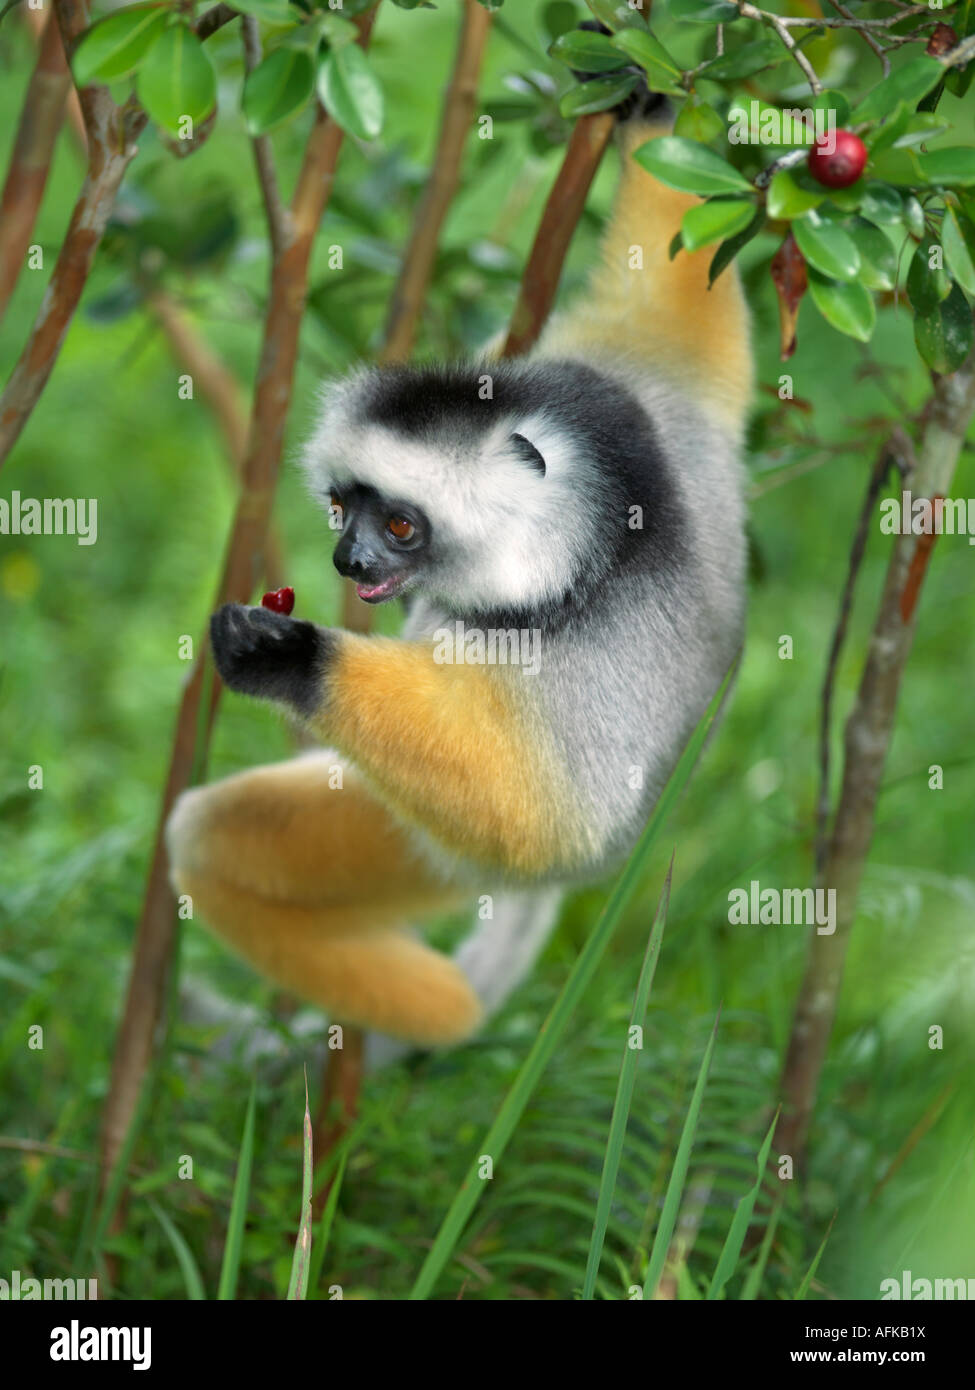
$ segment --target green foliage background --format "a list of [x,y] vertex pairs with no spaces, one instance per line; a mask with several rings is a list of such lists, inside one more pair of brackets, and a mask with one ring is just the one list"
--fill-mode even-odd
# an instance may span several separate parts
[[[167,281],[244,384],[253,380],[266,278],[263,215],[236,103],[242,68],[234,31],[211,40],[221,75],[221,116],[207,143],[187,161],[175,161],[150,127],[126,182],[119,226],[108,239],[45,396],[5,471],[3,495],[98,498],[98,545],[84,549],[68,537],[0,538],[0,1136],[30,1137],[92,1154],[181,682],[178,639],[203,631],[234,501],[234,485],[206,403],[177,399],[178,365],[130,291],[137,248],[168,247]],[[724,1013],[691,1171],[702,1209],[682,1295],[707,1282],[736,1201],[751,1184],[805,949],[798,928],[729,927],[726,894],[735,885],[796,886],[809,881],[819,691],[856,516],[885,426],[921,406],[929,391],[906,308],[884,307],[869,349],[837,334],[804,304],[796,357],[783,369],[765,238],[743,253],[761,383],[752,435],[754,581],[747,652],[731,707],[669,829],[677,848],[673,896],[607,1248],[603,1292],[622,1297],[646,1248],[707,1034],[720,1001]],[[972,1277],[975,984],[972,708],[973,553],[962,537],[939,542],[925,592],[814,1135],[811,1167],[780,1226],[760,1297],[791,1297],[837,1211],[813,1294],[876,1299],[884,1276]],[[322,377],[375,347],[413,208],[432,153],[442,88],[455,45],[455,15],[449,6],[415,13],[384,7],[370,55],[386,94],[386,130],[372,146],[347,140],[317,248],[276,517],[304,617],[336,622],[340,597],[326,528],[292,464]],[[573,897],[539,970],[482,1038],[456,1053],[392,1068],[369,1081],[318,1295],[337,1283],[353,1298],[404,1297],[447,1203],[603,901],[600,885]],[[439,1294],[480,1298],[568,1298],[580,1285],[622,1041],[655,899],[670,855],[669,839],[479,1209]],[[213,1296],[251,1070],[210,1051],[219,1033],[179,1024],[158,1080],[154,1106],[134,1157],[138,1172],[127,1230],[108,1245],[124,1254],[122,1293],[144,1299],[184,1296],[179,1264],[146,1199],[154,1194],[187,1240]],[[493,141],[469,140],[463,186],[449,214],[419,355],[469,351],[505,325],[565,130],[553,114],[535,123],[498,121]],[[283,1297],[299,1208],[304,1044],[294,1041],[279,998],[194,926],[183,938],[181,971],[273,1014],[289,1059],[259,1068],[257,1146],[239,1295]],[[52,1277],[75,1273],[93,1168],[85,1158],[44,1158],[0,1147],[1,1265]],[[0,366],[9,373],[40,299],[80,180],[80,157],[64,131],[35,237],[44,248],[45,272],[25,271],[0,336]],[[477,109],[519,99],[505,78],[532,68],[566,87],[566,70],[548,58],[536,6],[509,6],[489,45]],[[211,778],[291,753],[291,734],[272,710],[229,696],[223,705],[208,771]],[[838,688],[841,719],[854,692],[890,544],[874,524]],[[615,154],[605,160],[572,248],[561,293],[570,297],[590,265],[615,178]],[[12,131],[33,57],[26,33],[8,20],[2,28],[0,127]],[[285,188],[294,176],[308,114],[275,138]],[[958,143],[972,143],[972,102],[947,98]],[[975,495],[972,448],[963,456],[953,495]],[[689,64],[702,35],[683,26],[672,45]],[[781,370],[791,373],[802,408],[774,397]],[[26,790],[27,765],[44,766],[44,791]],[[194,1156],[195,1181],[175,1178],[182,1154]],[[928,790],[929,765],[944,765],[944,791]],[[44,1025],[44,1051],[26,1048],[30,1025]],[[328,270],[330,245],[344,247],[345,270]],[[944,1051],[928,1049],[931,1025],[945,1028]],[[793,660],[778,659],[780,635],[793,636]]]

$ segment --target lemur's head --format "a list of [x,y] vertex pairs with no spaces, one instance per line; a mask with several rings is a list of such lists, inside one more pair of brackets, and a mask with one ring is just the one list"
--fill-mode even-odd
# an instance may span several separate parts
[[354,580],[361,598],[377,603],[413,589],[456,611],[535,608],[587,587],[610,568],[625,529],[628,484],[620,460],[619,413],[633,413],[646,424],[647,448],[654,448],[647,420],[637,404],[606,376],[579,362],[549,361],[441,368],[364,369],[327,390],[322,415],[306,452],[306,465],[315,490],[330,509],[331,524],[342,532],[333,560],[339,572]]

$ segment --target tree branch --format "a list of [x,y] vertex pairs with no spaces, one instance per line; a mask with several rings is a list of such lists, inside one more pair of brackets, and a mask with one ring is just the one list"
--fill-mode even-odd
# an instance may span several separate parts
[[[120,107],[112,100],[107,86],[95,84],[79,91],[88,147],[87,172],[45,294],[28,339],[0,400],[0,466],[5,462],[45,388],[88,279],[91,267],[128,165],[137,154],[136,140],[147,122],[146,114],[134,99]],[[89,22],[85,0],[52,0],[65,54],[69,57]],[[237,15],[223,4],[205,13],[197,25],[197,33],[204,40]]]
[[[276,173],[270,136],[260,135],[251,139],[259,182],[264,202],[272,253],[279,253],[288,236],[288,211],[282,200]],[[256,19],[251,15],[244,14],[242,20],[246,72],[250,73],[258,66],[262,57],[262,49]]]
[[830,751],[833,693],[839,658],[845,640],[856,582],[866,547],[869,526],[879,494],[892,462],[897,465],[899,478],[903,479],[915,466],[912,444],[899,425],[882,444],[872,471],[849,557],[848,571],[827,663],[821,698],[820,744],[820,784],[817,811],[815,866],[816,878],[820,878],[825,862],[828,844]]
[[525,354],[536,342],[553,304],[569,244],[583,209],[588,192],[615,125],[615,117],[611,111],[579,117],[574,128],[558,175],[548,198],[524,272],[520,290],[502,355],[508,357]]
[[[288,239],[272,263],[270,287],[239,500],[213,607],[228,601],[247,601],[258,577],[281,456],[307,285],[308,268],[315,234],[330,194],[344,133],[318,105],[293,198]],[[151,1054],[172,954],[175,926],[175,906],[169,884],[163,831],[176,797],[191,783],[198,726],[202,719],[204,746],[208,740],[220,687],[216,680],[209,708],[201,711],[209,649],[204,641],[180,705],[122,1021],[116,1042],[110,1089],[104,1109],[101,1141],[102,1181],[112,1170],[133,1117]],[[376,8],[356,19],[361,44],[367,44]]]
[[56,19],[50,14],[43,29],[37,61],[27,88],[0,203],[0,321],[4,314],[24,263],[43,196],[66,98],[71,82]]
[[480,68],[491,24],[491,14],[476,0],[464,0],[462,25],[457,52],[442,111],[440,131],[429,178],[418,208],[391,303],[378,360],[382,365],[407,361],[413,346],[419,317],[434,263],[442,225],[457,188],[463,150],[473,114]]
[[[799,997],[781,1082],[783,1113],[776,1134],[777,1151],[798,1157],[804,1150],[825,1056],[835,1017],[859,887],[874,830],[876,805],[888,749],[893,735],[898,694],[912,644],[916,620],[916,597],[925,575],[913,562],[927,536],[900,535],[896,539],[856,701],[846,726],[844,770],[837,815],[822,874],[822,886],[836,891],[836,928],[832,935],[814,935]],[[938,378],[926,415],[916,469],[907,481],[914,495],[930,499],[948,494],[959,454],[975,408],[975,349],[957,372]]]

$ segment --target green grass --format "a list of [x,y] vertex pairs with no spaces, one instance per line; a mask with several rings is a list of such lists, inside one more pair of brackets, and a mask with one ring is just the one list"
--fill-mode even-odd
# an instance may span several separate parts
[[[90,1274],[94,1254],[117,1256],[119,1297],[214,1297],[233,1226],[238,1298],[283,1299],[290,1285],[302,1198],[304,1062],[314,1103],[321,1080],[286,1002],[194,925],[182,933],[179,974],[260,1009],[279,1031],[287,1056],[259,1067],[246,1214],[234,1186],[251,1061],[219,1052],[220,1032],[176,1019],[128,1153],[130,1193],[124,1230],[112,1232],[94,1205],[99,1120],[181,683],[178,638],[203,629],[235,495],[206,405],[177,399],[177,368],[141,314],[112,320],[80,314],[40,406],[0,479],[0,494],[98,497],[100,540],[86,552],[64,538],[0,539],[0,1140],[36,1140],[50,1152],[0,1146],[0,1267],[52,1277]],[[680,1297],[705,1297],[742,1198],[752,1189],[805,951],[801,931],[729,926],[727,891],[756,877],[771,886],[802,886],[809,878],[819,686],[874,435],[926,397],[906,315],[884,307],[871,359],[805,309],[790,373],[809,413],[759,392],[751,442],[752,473],[830,454],[751,506],[754,565],[748,640],[729,710],[657,845],[532,1092],[432,1291],[437,1298],[570,1299],[584,1288],[596,1214],[606,1227],[593,1296],[619,1298],[644,1285],[697,1076],[719,1005],[723,1006],[675,1229],[689,1237],[674,1280]],[[936,549],[923,598],[807,1166],[787,1186],[772,1237],[740,1254],[722,1291],[727,1298],[873,1297],[903,1256],[918,1277],[970,1274],[975,1212],[971,1181],[975,862],[971,728],[975,578],[965,540],[947,537]],[[478,1040],[448,1055],[414,1059],[368,1080],[354,1137],[338,1156],[328,1208],[313,1233],[308,1298],[406,1299],[429,1255],[443,1217],[590,938],[610,885],[575,892],[536,972]],[[378,154],[348,144],[312,275],[330,309],[306,322],[276,518],[305,613],[333,622],[339,597],[320,514],[309,504],[293,460],[321,374],[376,342],[395,261],[433,138],[440,81],[418,84],[398,39],[424,24],[423,60],[442,73],[455,39],[448,9],[412,14],[390,9],[377,32],[376,59],[397,124]],[[559,152],[539,153],[517,125],[498,125],[496,141],[471,146],[469,178],[450,216],[420,352],[469,349],[504,322]],[[171,162],[148,131],[132,171],[132,192],[155,185],[171,206],[227,193],[243,234],[229,260],[172,277],[216,347],[247,382],[253,374],[265,277],[259,202],[231,117],[191,161]],[[225,700],[206,772],[211,779],[292,752],[284,722],[252,701]],[[624,1142],[612,1128],[621,1054],[659,889],[677,845],[667,930],[634,1069]],[[872,530],[838,686],[834,769],[885,567],[886,545]],[[37,233],[50,264],[80,179],[71,144],[61,141]],[[776,387],[780,373],[774,298],[764,272],[747,277],[761,387]],[[615,173],[608,159],[573,247],[562,290],[570,295],[590,264]],[[9,370],[43,291],[43,275],[24,274],[0,334],[0,367]],[[0,125],[10,132],[28,69],[23,33],[7,17]],[[484,73],[485,102],[510,96],[504,74],[528,64],[514,47],[494,43]],[[121,250],[107,246],[86,299],[88,309],[119,283]],[[332,293],[327,247],[341,241],[359,277]],[[465,248],[491,235],[503,251],[498,269],[472,262]],[[293,176],[301,131],[279,137],[284,186]],[[975,454],[961,461],[956,496],[975,495]],[[609,1209],[602,1184],[611,1134],[618,1170]],[[538,50],[530,7],[508,17]],[[44,791],[27,791],[26,766],[44,766]],[[774,1209],[760,1191],[755,1221],[765,1231]],[[944,791],[928,790],[928,767],[945,767]],[[463,928],[453,919],[434,926],[445,944]],[[794,637],[794,659],[778,660],[780,635]],[[944,1047],[929,1047],[931,1025],[944,1028]]]

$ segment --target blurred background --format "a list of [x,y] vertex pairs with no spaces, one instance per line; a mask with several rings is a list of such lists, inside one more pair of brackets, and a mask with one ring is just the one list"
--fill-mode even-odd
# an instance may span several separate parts
[[[178,659],[179,638],[204,630],[237,493],[220,430],[204,398],[179,399],[180,362],[139,286],[152,279],[248,391],[257,361],[268,264],[263,212],[239,113],[239,37],[228,29],[210,40],[220,75],[220,120],[192,159],[175,160],[151,125],[142,135],[102,251],[46,393],[4,471],[2,496],[98,498],[98,544],[80,548],[72,537],[0,537],[0,1203],[6,1214],[0,1267],[53,1277],[74,1273],[93,1199],[99,1118],[186,663]],[[654,906],[675,846],[674,887],[600,1287],[607,1297],[624,1297],[655,1221],[701,1054],[720,1003],[722,1020],[692,1161],[679,1296],[700,1296],[739,1197],[752,1184],[807,946],[802,928],[728,925],[728,891],[737,886],[803,886],[810,882],[820,689],[856,520],[878,444],[891,423],[918,409],[931,391],[904,309],[886,305],[869,347],[840,336],[804,304],[795,358],[781,366],[768,237],[756,238],[740,257],[753,314],[759,385],[750,440],[752,585],[747,649],[731,707],[656,851],[651,868],[437,1290],[442,1297],[510,1299],[570,1298],[581,1282],[624,1033]],[[964,537],[946,537],[936,548],[905,683],[806,1170],[779,1222],[758,1297],[791,1297],[835,1218],[809,1297],[877,1298],[885,1276],[973,1277],[975,1087],[975,765],[972,746],[975,559]],[[294,463],[322,379],[376,350],[413,210],[428,171],[457,28],[451,5],[414,12],[383,6],[369,52],[387,100],[385,130],[373,143],[347,137],[316,247],[274,524],[303,616],[335,624],[342,609],[329,532]],[[404,1298],[453,1192],[603,904],[608,884],[575,894],[536,973],[475,1043],[444,1056],[413,1059],[367,1078],[318,1295],[337,1283],[347,1298]],[[418,358],[470,352],[508,324],[526,254],[570,131],[555,102],[571,78],[545,51],[572,6],[522,4],[501,11],[487,47],[476,110],[493,113],[494,139],[468,138],[460,187],[446,222],[418,341]],[[252,1065],[218,1045],[222,1027],[174,1021],[137,1148],[128,1221],[104,1246],[121,1257],[121,1293],[134,1298],[184,1298],[186,1275],[152,1203],[164,1205],[213,1295]],[[181,979],[256,1010],[281,1041],[281,1056],[258,1065],[257,1149],[238,1296],[279,1299],[287,1286],[300,1194],[303,1061],[317,1086],[317,1053],[292,1033],[294,1007],[191,923],[182,938]],[[230,695],[222,703],[208,766],[211,779],[292,753],[293,735],[274,710]],[[834,765],[880,591],[890,544],[873,524],[838,682]],[[53,264],[84,167],[69,125],[63,128],[35,237]],[[592,261],[617,174],[615,151],[604,159],[570,250],[560,294],[571,297]],[[35,55],[29,30],[12,14],[0,30],[0,129],[13,131]],[[9,374],[44,291],[48,271],[24,271],[0,334],[0,368]],[[309,113],[275,135],[282,184],[292,186]],[[690,67],[700,31],[673,24],[667,40]],[[952,105],[956,143],[973,140],[972,100]],[[963,454],[953,495],[975,495],[972,446]],[[43,765],[44,790],[28,790],[26,767]],[[794,401],[777,398],[780,372],[794,377]],[[175,1177],[182,1154],[194,1156],[194,1182]],[[382,608],[379,630],[396,631],[400,612]],[[464,926],[447,920],[433,934],[448,943]],[[27,1047],[28,1028],[43,1025],[43,1051]],[[944,789],[929,789],[930,765],[944,767]],[[329,269],[329,246],[342,245],[344,268]],[[944,1028],[943,1051],[927,1046],[932,1025]],[[781,636],[793,638],[793,659],[779,659]]]

